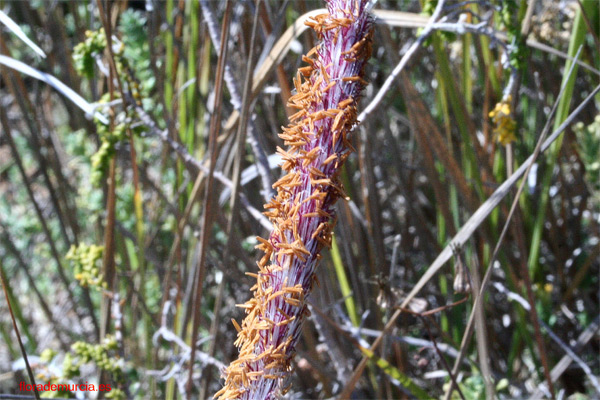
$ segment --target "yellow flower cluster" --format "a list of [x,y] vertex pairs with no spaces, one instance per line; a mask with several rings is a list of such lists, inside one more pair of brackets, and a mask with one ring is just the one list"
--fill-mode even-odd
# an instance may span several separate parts
[[104,247],[95,245],[89,245],[82,243],[77,246],[73,245],[70,249],[65,258],[70,261],[74,270],[74,276],[84,288],[90,286],[98,290],[106,289],[108,284],[104,281],[98,265],[98,261],[101,260]]
[[509,95],[500,102],[496,104],[494,110],[489,113],[489,116],[492,120],[494,124],[494,133],[501,144],[505,146],[516,140],[515,132],[516,128],[516,121],[511,117],[512,111],[510,104],[512,100],[511,96]]

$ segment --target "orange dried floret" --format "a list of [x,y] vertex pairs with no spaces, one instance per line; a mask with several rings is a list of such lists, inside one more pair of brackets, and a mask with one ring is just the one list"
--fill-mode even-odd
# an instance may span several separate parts
[[322,164],[325,165],[326,165],[338,158],[337,154],[332,154],[324,160]]

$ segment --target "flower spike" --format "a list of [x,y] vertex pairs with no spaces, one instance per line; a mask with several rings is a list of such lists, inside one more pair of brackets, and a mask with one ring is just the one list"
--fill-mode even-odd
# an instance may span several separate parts
[[302,322],[309,313],[306,303],[306,299],[316,281],[315,269],[321,257],[320,252],[324,247],[330,248],[335,219],[334,204],[345,193],[338,176],[344,161],[352,150],[348,136],[357,122],[357,101],[366,83],[363,78],[365,65],[371,53],[371,36],[372,20],[366,9],[369,0],[328,0],[327,5],[328,13],[316,16],[305,23],[315,30],[322,42],[302,58],[308,65],[300,69],[294,79],[296,94],[290,98],[288,106],[299,111],[290,117],[290,123],[280,135],[288,149],[277,148],[283,159],[282,169],[288,173],[273,185],[278,195],[265,206],[265,214],[273,224],[273,229],[268,239],[259,238],[258,248],[266,252],[258,264],[259,269],[253,298],[243,305],[246,315],[241,325],[233,324],[239,335],[235,343],[239,348],[239,357],[224,371],[225,385],[214,397],[220,399],[275,399],[285,394],[296,344],[300,336]]

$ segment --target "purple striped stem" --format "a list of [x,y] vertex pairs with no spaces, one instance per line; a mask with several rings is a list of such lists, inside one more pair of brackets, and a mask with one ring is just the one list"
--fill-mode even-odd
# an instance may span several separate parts
[[282,168],[288,173],[273,185],[278,195],[265,206],[265,215],[274,223],[269,239],[257,238],[261,242],[257,247],[266,253],[258,263],[258,274],[248,274],[258,279],[252,290],[255,296],[243,305],[247,314],[241,327],[233,320],[238,333],[235,345],[239,347],[239,357],[224,371],[225,385],[214,397],[221,399],[275,399],[287,392],[286,383],[291,371],[291,363],[304,319],[309,312],[305,301],[316,280],[315,269],[321,257],[321,248],[330,247],[332,232],[335,224],[334,205],[339,197],[346,197],[338,176],[344,162],[354,149],[347,138],[356,123],[358,98],[366,83],[363,79],[364,69],[371,52],[371,33],[372,21],[366,9],[368,0],[328,0],[327,5],[328,13],[319,15],[306,22],[319,36],[321,43],[302,58],[308,65],[299,69],[294,80],[296,94],[290,98],[290,106],[298,110],[290,119],[290,123],[280,135],[288,149],[277,148],[283,159]]

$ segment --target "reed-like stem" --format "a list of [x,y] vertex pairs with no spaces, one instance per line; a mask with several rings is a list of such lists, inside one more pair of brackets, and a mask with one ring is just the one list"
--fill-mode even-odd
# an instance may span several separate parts
[[285,387],[304,317],[309,313],[305,300],[316,280],[315,271],[322,247],[330,247],[333,228],[335,224],[334,205],[337,199],[346,196],[338,177],[342,165],[353,149],[348,139],[348,135],[356,123],[357,101],[365,84],[363,77],[365,64],[371,53],[371,19],[366,10],[368,0],[328,0],[328,14],[322,14],[307,22],[319,35],[322,42],[302,59],[309,65],[299,69],[294,82],[297,93],[290,100],[289,105],[299,111],[290,117],[290,124],[280,136],[289,149],[277,149],[284,159],[282,168],[288,173],[273,185],[277,190],[277,197],[265,205],[266,213],[274,225],[269,239],[258,238],[261,244],[257,247],[266,253],[258,263],[257,284],[253,287],[254,297],[243,305],[247,314],[241,327],[234,321],[239,335],[235,343],[240,349],[239,357],[225,371],[225,386],[214,396],[219,398],[266,399],[276,398],[288,391]]

